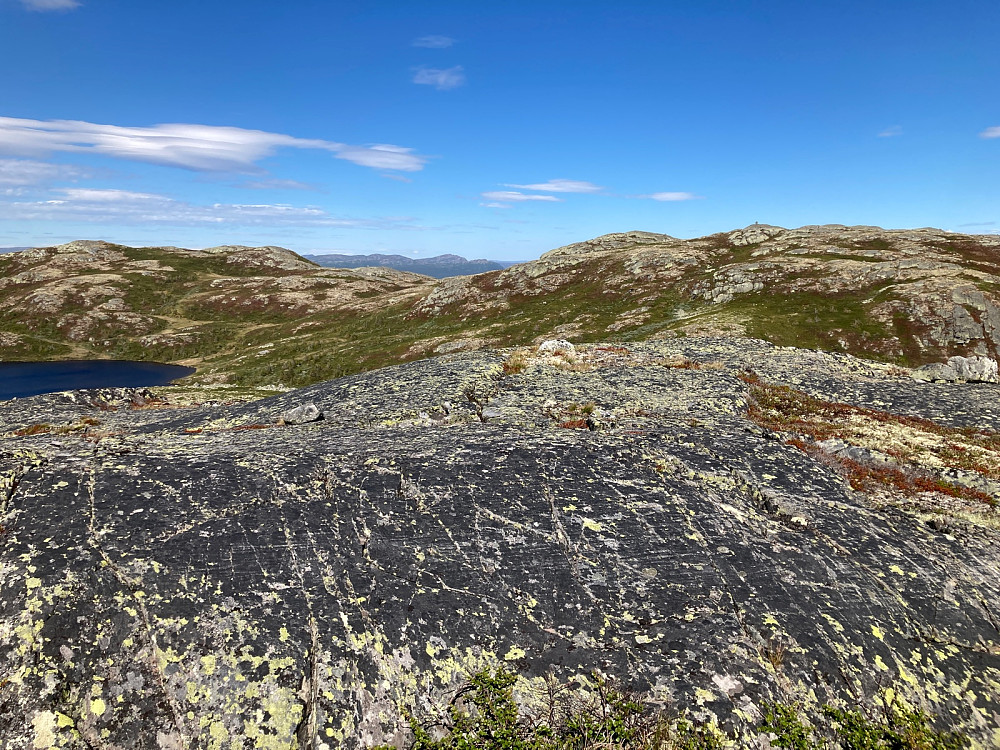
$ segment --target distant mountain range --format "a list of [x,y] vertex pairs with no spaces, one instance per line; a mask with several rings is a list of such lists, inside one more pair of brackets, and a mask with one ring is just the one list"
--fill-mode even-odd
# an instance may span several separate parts
[[519,261],[494,261],[482,259],[470,260],[454,254],[445,254],[428,258],[414,258],[393,254],[373,254],[363,255],[341,254],[303,255],[322,267],[348,268],[371,267],[387,267],[428,276],[439,279],[453,276],[470,275],[507,268],[516,265]]
[[24,250],[31,249],[30,247],[0,247],[0,254],[5,253],[15,252]]

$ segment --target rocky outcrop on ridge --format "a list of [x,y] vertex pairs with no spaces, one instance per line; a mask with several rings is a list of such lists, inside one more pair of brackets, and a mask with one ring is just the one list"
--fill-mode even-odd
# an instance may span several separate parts
[[595,308],[603,301],[618,302],[619,314],[609,318],[598,309],[574,316],[553,332],[572,336],[642,331],[645,336],[673,333],[751,333],[782,344],[820,344],[825,348],[919,364],[968,354],[996,357],[1000,346],[1000,236],[970,236],[933,229],[885,230],[877,227],[830,225],[786,229],[767,225],[754,225],[731,232],[689,240],[645,232],[616,233],[553,250],[538,260],[477,277],[444,280],[414,310],[422,314],[494,315],[516,309],[528,300],[577,293],[589,296]]
[[[470,671],[502,665],[519,673],[518,693],[536,695],[549,681],[586,692],[599,674],[619,678],[659,706],[752,744],[763,701],[776,698],[815,712],[820,704],[866,705],[883,697],[933,713],[940,726],[964,732],[982,747],[1000,746],[1000,525],[995,502],[1000,496],[1000,385],[917,382],[906,369],[735,337],[541,348],[456,354],[335,380],[246,405],[173,408],[144,393],[59,394],[7,402],[0,414],[0,742],[8,747],[269,748],[408,746],[407,712],[427,721],[440,714]],[[292,408],[313,405],[322,420],[278,425]]]

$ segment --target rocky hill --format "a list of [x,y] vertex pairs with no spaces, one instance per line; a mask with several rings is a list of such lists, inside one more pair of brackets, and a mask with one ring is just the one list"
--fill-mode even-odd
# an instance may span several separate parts
[[415,308],[418,314],[501,317],[538,302],[573,308],[572,315],[550,316],[554,331],[568,337],[622,335],[629,339],[666,333],[731,333],[755,335],[779,343],[844,351],[901,363],[918,364],[948,355],[973,353],[996,357],[1000,339],[1000,237],[959,235],[931,229],[889,231],[874,227],[815,226],[789,230],[762,224],[731,232],[687,241],[645,232],[613,234],[553,250],[534,262],[474,278],[445,280]]
[[[295,368],[299,382],[312,382],[351,368],[363,368],[373,355],[382,365],[385,354],[373,339],[372,351],[354,352],[353,342],[372,329],[386,308],[408,307],[431,290],[432,279],[386,268],[324,269],[283,248],[226,246],[196,251],[170,247],[133,248],[92,241],[82,241],[51,248],[37,248],[0,257],[0,357],[5,359],[102,358],[144,359],[195,364],[208,381],[235,379],[237,369],[246,381],[272,384]],[[295,359],[325,346],[332,347],[316,366],[302,366]],[[277,374],[269,365],[285,366]]]
[[[455,354],[328,382],[248,405],[184,408],[165,403],[156,391],[78,392],[8,402],[0,414],[0,745],[11,748],[310,748],[410,746],[409,715],[426,727],[445,718],[469,673],[503,666],[519,675],[515,694],[538,712],[552,696],[595,696],[603,674],[638,691],[643,705],[727,738],[731,747],[769,747],[759,725],[769,700],[794,707],[806,721],[820,721],[822,703],[869,712],[923,710],[983,748],[1000,746],[1000,384],[918,383],[899,367],[746,339],[689,337],[630,344],[568,345]],[[621,254],[594,244],[598,263],[629,256],[648,277],[669,273],[665,252]],[[160,265],[116,251],[101,274],[166,273]],[[484,305],[473,284],[455,287],[449,305]],[[535,265],[560,274],[566,256],[591,262],[580,247]],[[427,281],[392,276],[401,296],[425,294]],[[324,272],[290,269],[287,277],[321,284]],[[666,240],[644,236],[620,241],[662,246]],[[927,270],[923,285],[952,277]]]
[[414,258],[393,254],[375,254],[361,255],[339,254],[305,255],[304,257],[324,267],[356,268],[370,266],[382,266],[438,278],[463,275],[469,275],[504,269],[514,263],[503,263],[482,259],[469,260],[461,256],[451,254],[447,254],[426,258]]
[[438,281],[389,269],[324,270],[281,248],[218,248],[201,252],[168,248],[127,248],[100,243],[79,243],[0,256],[0,357],[9,358],[92,356],[159,359],[198,367],[197,381],[295,386],[435,354],[530,343],[557,336],[579,341],[634,341],[690,335],[750,335],[780,344],[837,351],[906,366],[942,362],[952,356],[982,355],[996,360],[1000,342],[1000,236],[955,234],[932,229],[900,230],[830,225],[790,229],[755,224],[742,230],[689,240],[642,232],[613,234],[554,250],[537,260],[502,270]]

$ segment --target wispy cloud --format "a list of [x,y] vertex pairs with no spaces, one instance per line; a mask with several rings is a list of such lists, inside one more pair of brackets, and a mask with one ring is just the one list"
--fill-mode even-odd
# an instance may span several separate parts
[[238,184],[234,187],[258,190],[298,190],[313,191],[317,189],[315,185],[294,180],[286,179],[265,179],[259,180],[249,181]]
[[561,199],[550,195],[536,195],[526,194],[516,191],[489,191],[481,194],[482,197],[490,201],[509,202],[525,202],[530,201],[553,202],[561,202]]
[[374,219],[338,218],[318,207],[283,204],[222,204],[200,205],[174,199],[163,195],[113,189],[64,188],[53,191],[49,200],[0,202],[0,220],[70,221],[130,225],[211,226],[297,226],[375,228],[414,228],[410,217],[390,217]]
[[463,67],[459,65],[451,68],[441,69],[422,67],[416,69],[412,81],[416,84],[433,86],[439,90],[448,90],[456,88],[464,84],[466,80]]
[[689,192],[659,192],[651,194],[638,196],[638,197],[664,202],[683,201],[700,199],[701,197]]
[[318,139],[304,139],[282,134],[231,127],[190,124],[162,124],[149,127],[128,127],[62,120],[46,121],[0,117],[0,152],[21,156],[42,156],[55,152],[95,153],[121,159],[178,167],[197,171],[254,173],[262,171],[255,165],[258,161],[273,154],[280,148],[318,149],[330,152],[336,157],[362,166],[399,171],[420,171],[428,159],[408,148],[386,144],[359,146]]
[[22,187],[42,185],[58,181],[73,181],[90,177],[91,173],[87,170],[75,166],[20,159],[0,159],[0,186],[11,186]]
[[980,133],[980,137],[989,139],[996,138],[1000,138],[1000,126],[994,126],[986,129]]
[[894,125],[887,128],[878,133],[878,137],[882,138],[889,137],[894,137],[902,135],[903,131],[902,127],[898,125]]
[[599,193],[603,188],[590,182],[564,179],[553,179],[545,183],[525,184],[505,184],[505,187],[544,192],[565,193]]
[[487,202],[478,204],[483,207],[504,209],[507,208],[511,208],[510,204],[499,202],[492,201],[494,202]]
[[441,35],[428,35],[415,39],[412,43],[413,46],[418,47],[435,49],[439,49],[451,47],[456,41],[452,38]]
[[21,0],[21,3],[28,9],[34,11],[47,11],[70,10],[78,7],[82,4],[77,0]]

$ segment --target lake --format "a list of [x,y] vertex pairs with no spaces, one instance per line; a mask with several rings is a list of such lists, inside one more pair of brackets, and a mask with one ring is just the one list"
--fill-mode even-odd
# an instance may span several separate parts
[[0,400],[5,400],[67,390],[114,387],[144,387],[165,385],[174,380],[195,373],[195,368],[151,362],[112,360],[76,360],[72,361],[28,362],[0,362]]

